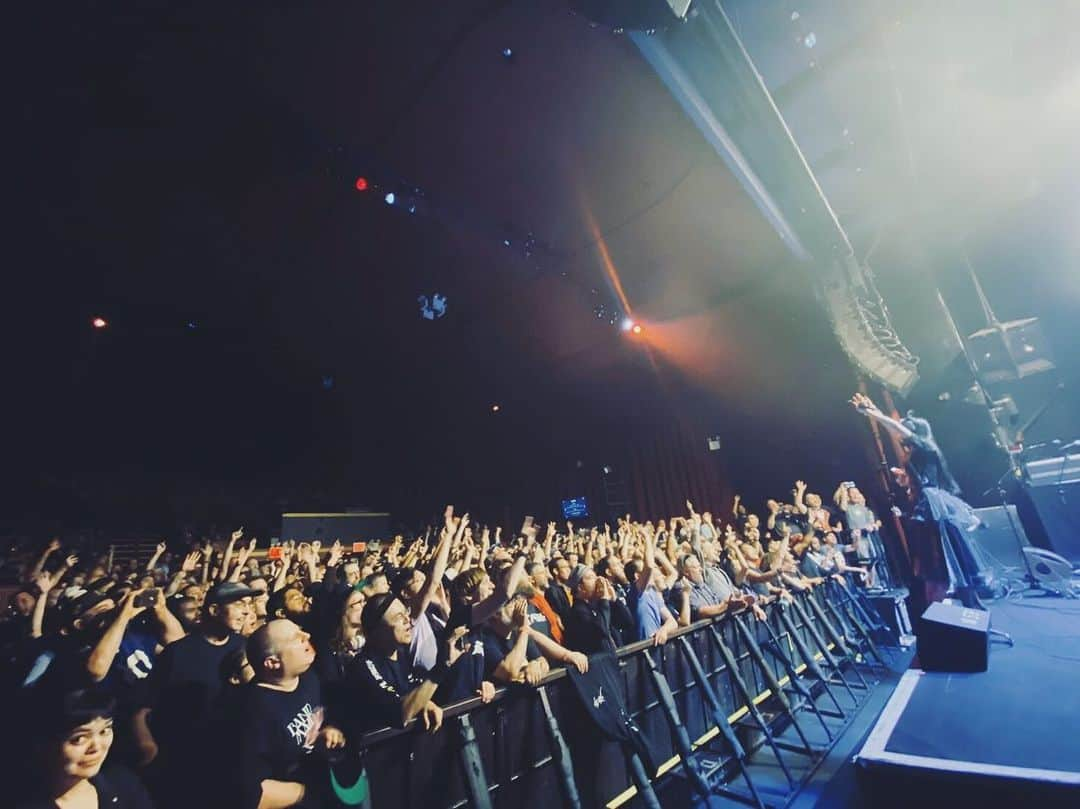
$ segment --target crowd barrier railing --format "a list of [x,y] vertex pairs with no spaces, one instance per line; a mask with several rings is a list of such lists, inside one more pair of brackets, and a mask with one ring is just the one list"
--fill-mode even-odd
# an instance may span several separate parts
[[[797,596],[793,604],[769,604],[764,622],[744,613],[699,621],[678,631],[661,647],[646,641],[625,646],[617,651],[618,666],[629,712],[648,740],[657,770],[650,774],[617,743],[598,740],[565,669],[554,669],[537,688],[518,686],[500,689],[489,704],[475,698],[445,708],[443,729],[431,735],[415,720],[403,728],[388,728],[368,733],[360,739],[374,807],[507,809],[536,806],[620,806],[638,793],[647,805],[656,805],[651,787],[677,769],[700,791],[718,783],[739,782],[745,749],[771,744],[791,782],[781,751],[793,746],[776,738],[780,729],[794,725],[807,754],[814,753],[800,722],[814,721],[791,707],[792,696],[804,695],[831,739],[832,735],[821,714],[843,718],[869,687],[854,661],[868,650],[865,642],[856,649],[851,635],[867,630],[847,589],[834,585]],[[727,756],[710,756],[711,769],[705,772],[693,752],[717,741]],[[748,802],[759,803],[752,783],[746,777]],[[830,706],[828,710],[812,705],[817,695]]]

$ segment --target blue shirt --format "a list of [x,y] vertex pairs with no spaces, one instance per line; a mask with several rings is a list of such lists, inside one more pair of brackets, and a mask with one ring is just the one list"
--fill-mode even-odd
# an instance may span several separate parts
[[665,624],[662,612],[664,605],[663,599],[656,589],[650,586],[642,593],[635,598],[632,597],[637,588],[632,588],[631,597],[635,620],[638,630],[638,640],[645,640],[650,638]]

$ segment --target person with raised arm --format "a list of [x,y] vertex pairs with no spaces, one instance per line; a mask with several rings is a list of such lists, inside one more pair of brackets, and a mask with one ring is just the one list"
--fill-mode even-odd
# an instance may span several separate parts
[[989,595],[992,578],[991,565],[979,547],[965,534],[982,523],[970,505],[960,498],[961,492],[934,437],[930,423],[909,411],[906,417],[899,420],[885,414],[865,394],[855,393],[850,402],[859,413],[874,421],[900,440],[909,453],[904,471],[913,488],[914,499],[910,513],[908,534],[914,572],[925,584],[926,601],[936,601],[947,595],[955,596],[967,606],[981,608],[980,593]]

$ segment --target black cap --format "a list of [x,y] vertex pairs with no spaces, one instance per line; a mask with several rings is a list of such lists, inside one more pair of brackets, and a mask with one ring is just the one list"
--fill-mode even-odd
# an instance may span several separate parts
[[207,594],[205,600],[206,605],[213,604],[223,605],[249,597],[255,596],[258,592],[242,583],[227,581],[218,584],[211,588]]

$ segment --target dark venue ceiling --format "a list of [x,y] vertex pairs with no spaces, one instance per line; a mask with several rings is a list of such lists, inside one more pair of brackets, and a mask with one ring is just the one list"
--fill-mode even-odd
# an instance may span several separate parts
[[[148,529],[217,501],[211,516],[232,520],[241,504],[368,504],[413,517],[445,500],[550,512],[557,497],[592,487],[599,467],[626,457],[629,444],[675,426],[724,438],[724,465],[733,484],[758,497],[797,476],[832,484],[865,459],[843,403],[856,379],[813,297],[813,270],[799,264],[630,40],[569,13],[563,2],[461,2],[449,3],[136,4],[117,11],[87,3],[18,9],[12,57],[20,87],[8,115],[18,143],[9,153],[16,191],[9,266],[11,310],[6,318],[11,438],[6,493],[24,514]],[[1065,3],[1035,20],[1024,3],[915,3],[898,11],[883,2],[732,2],[723,3],[861,256],[870,252],[902,335],[933,370],[912,399],[934,403],[952,354],[924,293],[938,283],[952,292],[964,328],[981,326],[964,285],[959,234],[1004,319],[1040,314],[1050,325],[1064,379],[1078,377],[1069,342],[1080,293],[1075,222],[1077,70],[1068,40],[1077,11]],[[647,331],[636,341],[592,313],[619,304],[620,291]],[[382,201],[382,191],[404,181],[423,190],[423,208],[414,215]],[[415,299],[436,291],[449,296],[445,318],[423,321]],[[352,185],[360,174],[381,187],[361,194]],[[98,313],[111,321],[102,333],[87,326]],[[538,245],[527,258],[519,244],[531,232]]]

